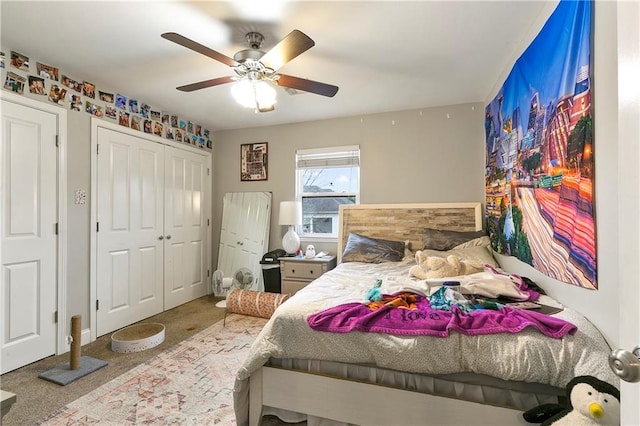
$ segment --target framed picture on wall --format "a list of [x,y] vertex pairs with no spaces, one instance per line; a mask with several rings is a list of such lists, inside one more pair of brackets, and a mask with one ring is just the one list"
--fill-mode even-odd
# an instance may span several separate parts
[[244,144],[241,145],[241,181],[253,181],[268,180],[268,142],[260,142],[262,143]]

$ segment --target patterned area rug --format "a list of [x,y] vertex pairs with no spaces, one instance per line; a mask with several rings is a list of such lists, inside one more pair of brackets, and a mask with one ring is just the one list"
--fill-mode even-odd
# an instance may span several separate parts
[[226,317],[226,325],[221,321],[100,387],[62,408],[36,424],[42,425],[137,424],[181,424],[198,425],[205,424],[236,425],[233,407],[233,391],[235,375],[251,344],[268,320],[261,318],[232,314]]

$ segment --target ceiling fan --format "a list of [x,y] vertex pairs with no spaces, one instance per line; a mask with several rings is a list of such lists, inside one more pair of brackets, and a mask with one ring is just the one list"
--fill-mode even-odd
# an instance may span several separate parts
[[279,86],[331,97],[335,95],[339,89],[337,86],[297,77],[277,72],[281,67],[315,45],[314,41],[305,34],[298,30],[293,30],[265,54],[260,48],[264,40],[263,35],[257,32],[248,32],[245,37],[250,48],[237,52],[232,58],[174,32],[163,33],[161,36],[166,39],[209,57],[231,67],[235,71],[235,76],[220,77],[177,87],[178,90],[189,92],[218,85],[240,81],[247,81],[253,89],[255,106],[256,111],[263,112],[272,111],[274,102],[261,104],[255,92],[260,81],[270,82]]

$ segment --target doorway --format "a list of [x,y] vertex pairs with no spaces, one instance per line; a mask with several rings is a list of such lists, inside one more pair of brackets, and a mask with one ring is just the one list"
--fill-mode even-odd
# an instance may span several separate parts
[[58,317],[65,318],[65,266],[64,262],[66,218],[64,206],[66,194],[66,173],[64,168],[66,133],[66,111],[12,94],[3,93],[1,102],[2,124],[1,178],[2,182],[2,239],[0,251],[2,262],[0,301],[2,308],[2,326],[0,331],[2,351],[2,374],[51,355],[65,351],[64,327],[58,327]]

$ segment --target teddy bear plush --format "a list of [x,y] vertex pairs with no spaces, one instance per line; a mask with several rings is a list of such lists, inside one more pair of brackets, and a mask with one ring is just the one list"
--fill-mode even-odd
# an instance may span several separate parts
[[423,280],[428,279],[450,277],[473,274],[484,270],[484,265],[482,262],[463,259],[455,255],[451,254],[446,256],[429,255],[424,252],[419,250],[415,254],[416,265],[412,266],[409,271],[409,275]]
[[446,257],[424,255],[422,251],[417,251],[415,255],[416,265],[412,266],[409,271],[409,274],[419,279],[424,279],[439,278],[462,275],[462,273],[465,268],[462,262],[457,256],[451,255]]

